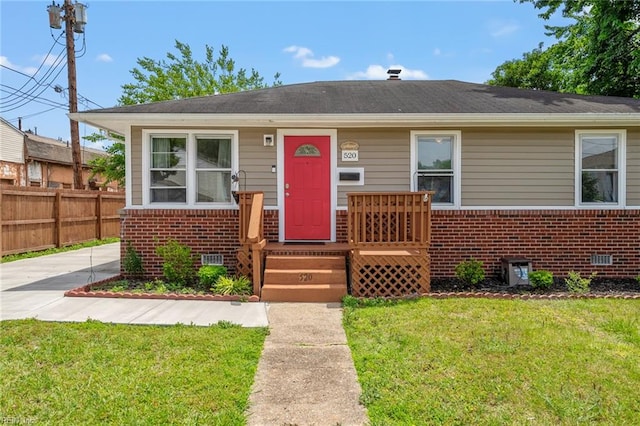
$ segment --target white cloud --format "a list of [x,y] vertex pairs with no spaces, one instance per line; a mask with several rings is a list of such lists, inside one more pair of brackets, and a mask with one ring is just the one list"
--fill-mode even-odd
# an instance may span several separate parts
[[112,62],[113,60],[111,56],[105,53],[104,53],[102,54],[101,54],[96,57],[96,61],[101,62],[106,62],[104,63]]
[[64,55],[58,55],[56,56],[49,54],[45,55],[35,55],[31,58],[36,62],[41,63],[43,63],[43,66],[55,66],[56,64],[60,64],[64,59]]
[[309,49],[305,47],[297,46],[293,45],[288,47],[284,49],[284,52],[293,53],[293,58],[301,60],[302,66],[309,68],[328,68],[334,66],[339,63],[340,59],[339,57],[333,56],[323,57],[319,59],[314,59],[314,53]]
[[0,56],[0,65],[11,69],[17,71],[21,72],[28,75],[34,75],[37,70],[37,68],[33,67],[25,67],[14,64],[5,56]]
[[509,22],[501,21],[491,21],[488,26],[490,31],[490,35],[497,38],[500,37],[504,37],[512,34],[520,29],[520,26],[514,21],[507,21]]
[[400,65],[391,65],[387,67],[380,65],[369,65],[366,71],[360,71],[352,74],[347,78],[353,80],[359,79],[372,80],[381,80],[386,79],[390,76],[386,73],[390,69],[401,69],[400,77],[401,79],[412,80],[410,79],[419,80],[424,80],[429,78],[425,72],[421,70],[412,70]]

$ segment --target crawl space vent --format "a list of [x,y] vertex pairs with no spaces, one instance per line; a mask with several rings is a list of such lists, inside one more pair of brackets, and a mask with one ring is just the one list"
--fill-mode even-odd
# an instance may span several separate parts
[[223,255],[221,254],[202,254],[201,257],[201,264],[204,265],[223,265]]
[[594,254],[592,255],[591,256],[591,264],[594,265],[611,265],[613,264],[613,260],[612,255],[606,254]]

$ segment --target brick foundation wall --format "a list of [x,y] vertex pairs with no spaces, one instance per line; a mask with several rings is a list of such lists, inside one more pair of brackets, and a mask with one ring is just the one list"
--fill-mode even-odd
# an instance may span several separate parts
[[[525,257],[532,260],[534,269],[547,269],[559,276],[572,269],[587,274],[596,270],[601,277],[634,277],[640,274],[640,210],[610,210],[606,211],[580,210],[501,211],[497,210],[457,211],[437,210],[432,213],[431,273],[434,278],[454,276],[455,265],[472,257],[483,261],[488,276],[499,276],[501,257]],[[128,241],[140,253],[147,276],[162,277],[162,259],[155,254],[155,247],[172,238],[191,248],[199,267],[200,254],[223,253],[225,265],[231,273],[235,273],[236,253],[238,246],[238,210],[188,210],[124,210],[121,215],[121,255],[124,256]],[[278,241],[278,210],[264,210],[264,234],[267,241]],[[347,211],[336,211],[336,242],[347,242]],[[595,266],[590,264],[591,254],[612,254],[614,262],[612,266]]]
[[190,247],[196,260],[196,267],[200,267],[200,254],[218,254],[224,255],[224,262],[230,273],[235,273],[236,255],[238,244],[238,210],[175,210],[171,209],[163,210],[132,210],[121,211],[121,259],[125,254],[128,241],[142,258],[145,275],[149,277],[161,277],[163,259],[154,253],[157,246],[165,244],[168,239],[174,239],[180,243]]
[[[586,274],[596,271],[603,277],[634,277],[640,275],[640,210],[543,210],[529,211],[525,210],[509,211],[496,210],[482,211],[453,211],[437,210],[432,212],[432,238],[431,243],[432,277],[453,277],[456,264],[471,257],[483,261],[488,276],[500,276],[500,257],[524,257],[532,260],[534,269],[546,269],[557,275],[566,275],[567,271],[574,270]],[[613,266],[590,265],[591,254],[613,254]]]

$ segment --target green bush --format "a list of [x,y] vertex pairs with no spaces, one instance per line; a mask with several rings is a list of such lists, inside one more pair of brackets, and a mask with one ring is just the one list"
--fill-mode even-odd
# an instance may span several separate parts
[[485,279],[485,273],[483,267],[483,262],[472,258],[458,264],[455,269],[456,277],[465,282],[474,286],[481,282]]
[[130,241],[128,241],[126,250],[125,255],[123,258],[123,269],[128,276],[139,277],[144,275],[144,270],[141,257],[136,251],[133,247]]
[[194,261],[192,257],[190,248],[170,238],[165,245],[156,247],[156,254],[163,258],[163,273],[168,286],[179,288],[188,286],[195,281]]
[[592,280],[597,274],[596,272],[592,273],[588,278],[583,278],[579,272],[569,271],[568,273],[568,277],[564,280],[568,290],[573,293],[587,293],[590,289],[590,285]]
[[551,272],[544,270],[538,270],[530,273],[529,276],[529,280],[533,288],[543,290],[547,290],[552,287],[553,283],[553,275]]
[[199,268],[197,275],[199,282],[199,288],[204,289],[208,289],[214,286],[220,276],[226,276],[227,272],[227,268],[221,265],[204,265]]
[[214,286],[211,290],[216,294],[225,295],[252,295],[252,288],[250,280],[243,276],[238,277],[220,276]]

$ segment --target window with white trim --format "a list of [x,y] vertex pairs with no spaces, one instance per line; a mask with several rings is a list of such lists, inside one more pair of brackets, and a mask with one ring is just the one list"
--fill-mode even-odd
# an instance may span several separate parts
[[145,196],[147,204],[198,205],[220,205],[227,206],[232,204],[231,181],[232,169],[237,166],[237,131],[212,133],[194,132],[157,132],[145,131],[145,161],[143,165],[147,173],[145,181]]
[[456,200],[459,199],[459,144],[460,132],[429,133],[412,132],[412,174],[413,178],[412,187],[418,191],[435,191],[432,201],[436,204],[451,205],[457,204]]
[[576,177],[577,198],[579,205],[605,204],[618,205],[623,204],[624,191],[624,132],[594,131],[577,131],[576,136],[577,179]]

